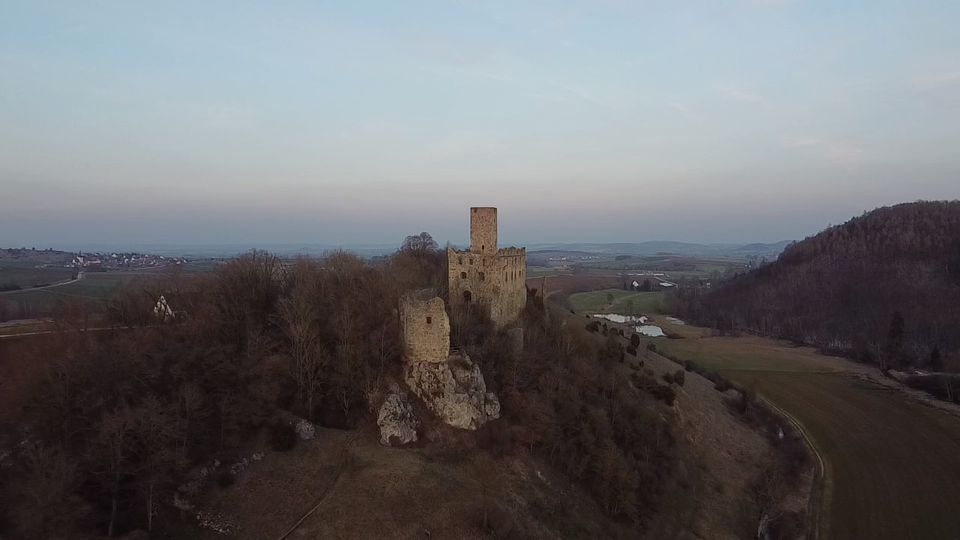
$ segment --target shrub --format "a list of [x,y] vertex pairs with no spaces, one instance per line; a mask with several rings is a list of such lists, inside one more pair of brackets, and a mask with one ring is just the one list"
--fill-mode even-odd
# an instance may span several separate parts
[[631,355],[633,356],[637,356],[637,349],[631,344],[626,348],[626,352]]
[[926,392],[934,397],[945,401],[960,402],[960,376],[952,375],[937,374],[933,375],[920,376],[916,375],[906,377],[903,382],[909,386]]
[[674,378],[672,374],[670,373],[664,373],[666,374],[662,375],[663,380],[669,384],[673,384],[674,382]]
[[[676,392],[669,386],[659,384],[653,377],[646,374],[632,373],[631,378],[635,386],[639,389],[647,392],[655,398],[664,402],[669,406],[672,406],[675,400]],[[645,370],[645,372],[652,374],[652,370]],[[670,374],[665,374],[665,379]]]
[[232,485],[235,481],[235,475],[228,470],[222,470],[217,474],[216,481],[218,487],[222,488],[226,488]]
[[673,379],[676,384],[680,386],[684,386],[685,382],[685,371],[681,369],[674,372]]
[[725,392],[733,387],[732,386],[731,383],[720,375],[715,375],[715,383],[714,388],[721,392]]
[[687,360],[683,362],[684,368],[686,371],[696,371],[695,368],[695,363],[689,360]]
[[657,399],[663,401],[666,405],[671,406],[674,404],[676,393],[670,386],[655,384],[655,386],[649,388],[648,391]]
[[741,414],[745,414],[750,407],[756,400],[756,391],[752,386],[748,388],[740,390],[740,398],[738,404],[738,409]]
[[648,351],[655,352],[656,352],[657,349],[655,343],[651,342],[649,343],[648,343],[646,347]]
[[599,331],[600,329],[600,325],[598,321],[592,321],[588,323],[587,323],[585,327],[587,331],[595,333]]
[[634,348],[638,348],[640,345],[641,339],[640,341],[640,336],[636,333],[635,333],[631,335],[630,339],[630,343]]
[[276,451],[288,451],[294,448],[298,441],[298,436],[293,426],[281,421],[277,421],[271,427],[270,442],[272,448]]

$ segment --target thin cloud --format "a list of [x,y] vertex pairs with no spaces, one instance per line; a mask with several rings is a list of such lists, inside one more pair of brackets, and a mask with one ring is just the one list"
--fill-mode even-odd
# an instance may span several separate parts
[[692,120],[696,118],[696,114],[694,112],[691,107],[679,102],[675,102],[670,105],[670,108],[678,113],[682,116],[689,120]]
[[849,141],[830,137],[806,135],[797,136],[791,135],[785,135],[780,138],[781,145],[786,148],[809,152],[821,158],[849,168],[854,168],[860,165],[864,159],[865,153],[861,147]]
[[725,85],[718,88],[718,92],[721,97],[729,101],[750,104],[759,104],[766,101],[764,97],[760,94],[740,86],[732,85]]

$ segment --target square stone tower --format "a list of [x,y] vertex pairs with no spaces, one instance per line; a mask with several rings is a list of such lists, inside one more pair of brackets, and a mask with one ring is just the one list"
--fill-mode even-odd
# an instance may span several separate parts
[[497,327],[502,328],[515,323],[526,302],[526,248],[502,248],[498,247],[497,209],[492,207],[471,207],[470,212],[470,230],[471,244],[469,250],[448,249],[448,284],[450,307],[455,310],[476,306],[484,310]]
[[470,250],[475,253],[480,254],[493,254],[497,252],[498,227],[497,224],[497,208],[493,207],[472,207],[470,210],[470,227],[471,243]]

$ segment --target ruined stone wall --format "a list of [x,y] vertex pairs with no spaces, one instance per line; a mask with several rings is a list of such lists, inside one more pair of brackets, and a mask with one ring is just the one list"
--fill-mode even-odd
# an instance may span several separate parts
[[486,310],[492,320],[499,328],[514,323],[526,304],[526,255],[525,248],[509,248],[499,249],[495,254],[485,255],[470,251],[460,251],[450,248],[448,252],[448,276],[450,304],[452,309],[459,309],[470,303],[476,303]]
[[406,362],[444,362],[450,354],[450,326],[444,302],[433,290],[427,289],[402,296],[400,303],[400,314]]
[[470,250],[476,253],[486,255],[497,253],[498,232],[497,217],[497,209],[492,207],[472,207],[470,210],[470,225],[471,243]]

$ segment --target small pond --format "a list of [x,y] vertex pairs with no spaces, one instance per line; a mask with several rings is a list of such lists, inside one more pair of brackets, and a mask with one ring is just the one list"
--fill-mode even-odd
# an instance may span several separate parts
[[594,318],[604,319],[616,323],[636,323],[645,324],[649,319],[645,316],[633,316],[618,314],[594,314],[590,316]]
[[661,327],[653,325],[641,325],[636,327],[636,331],[640,334],[649,337],[666,337]]

